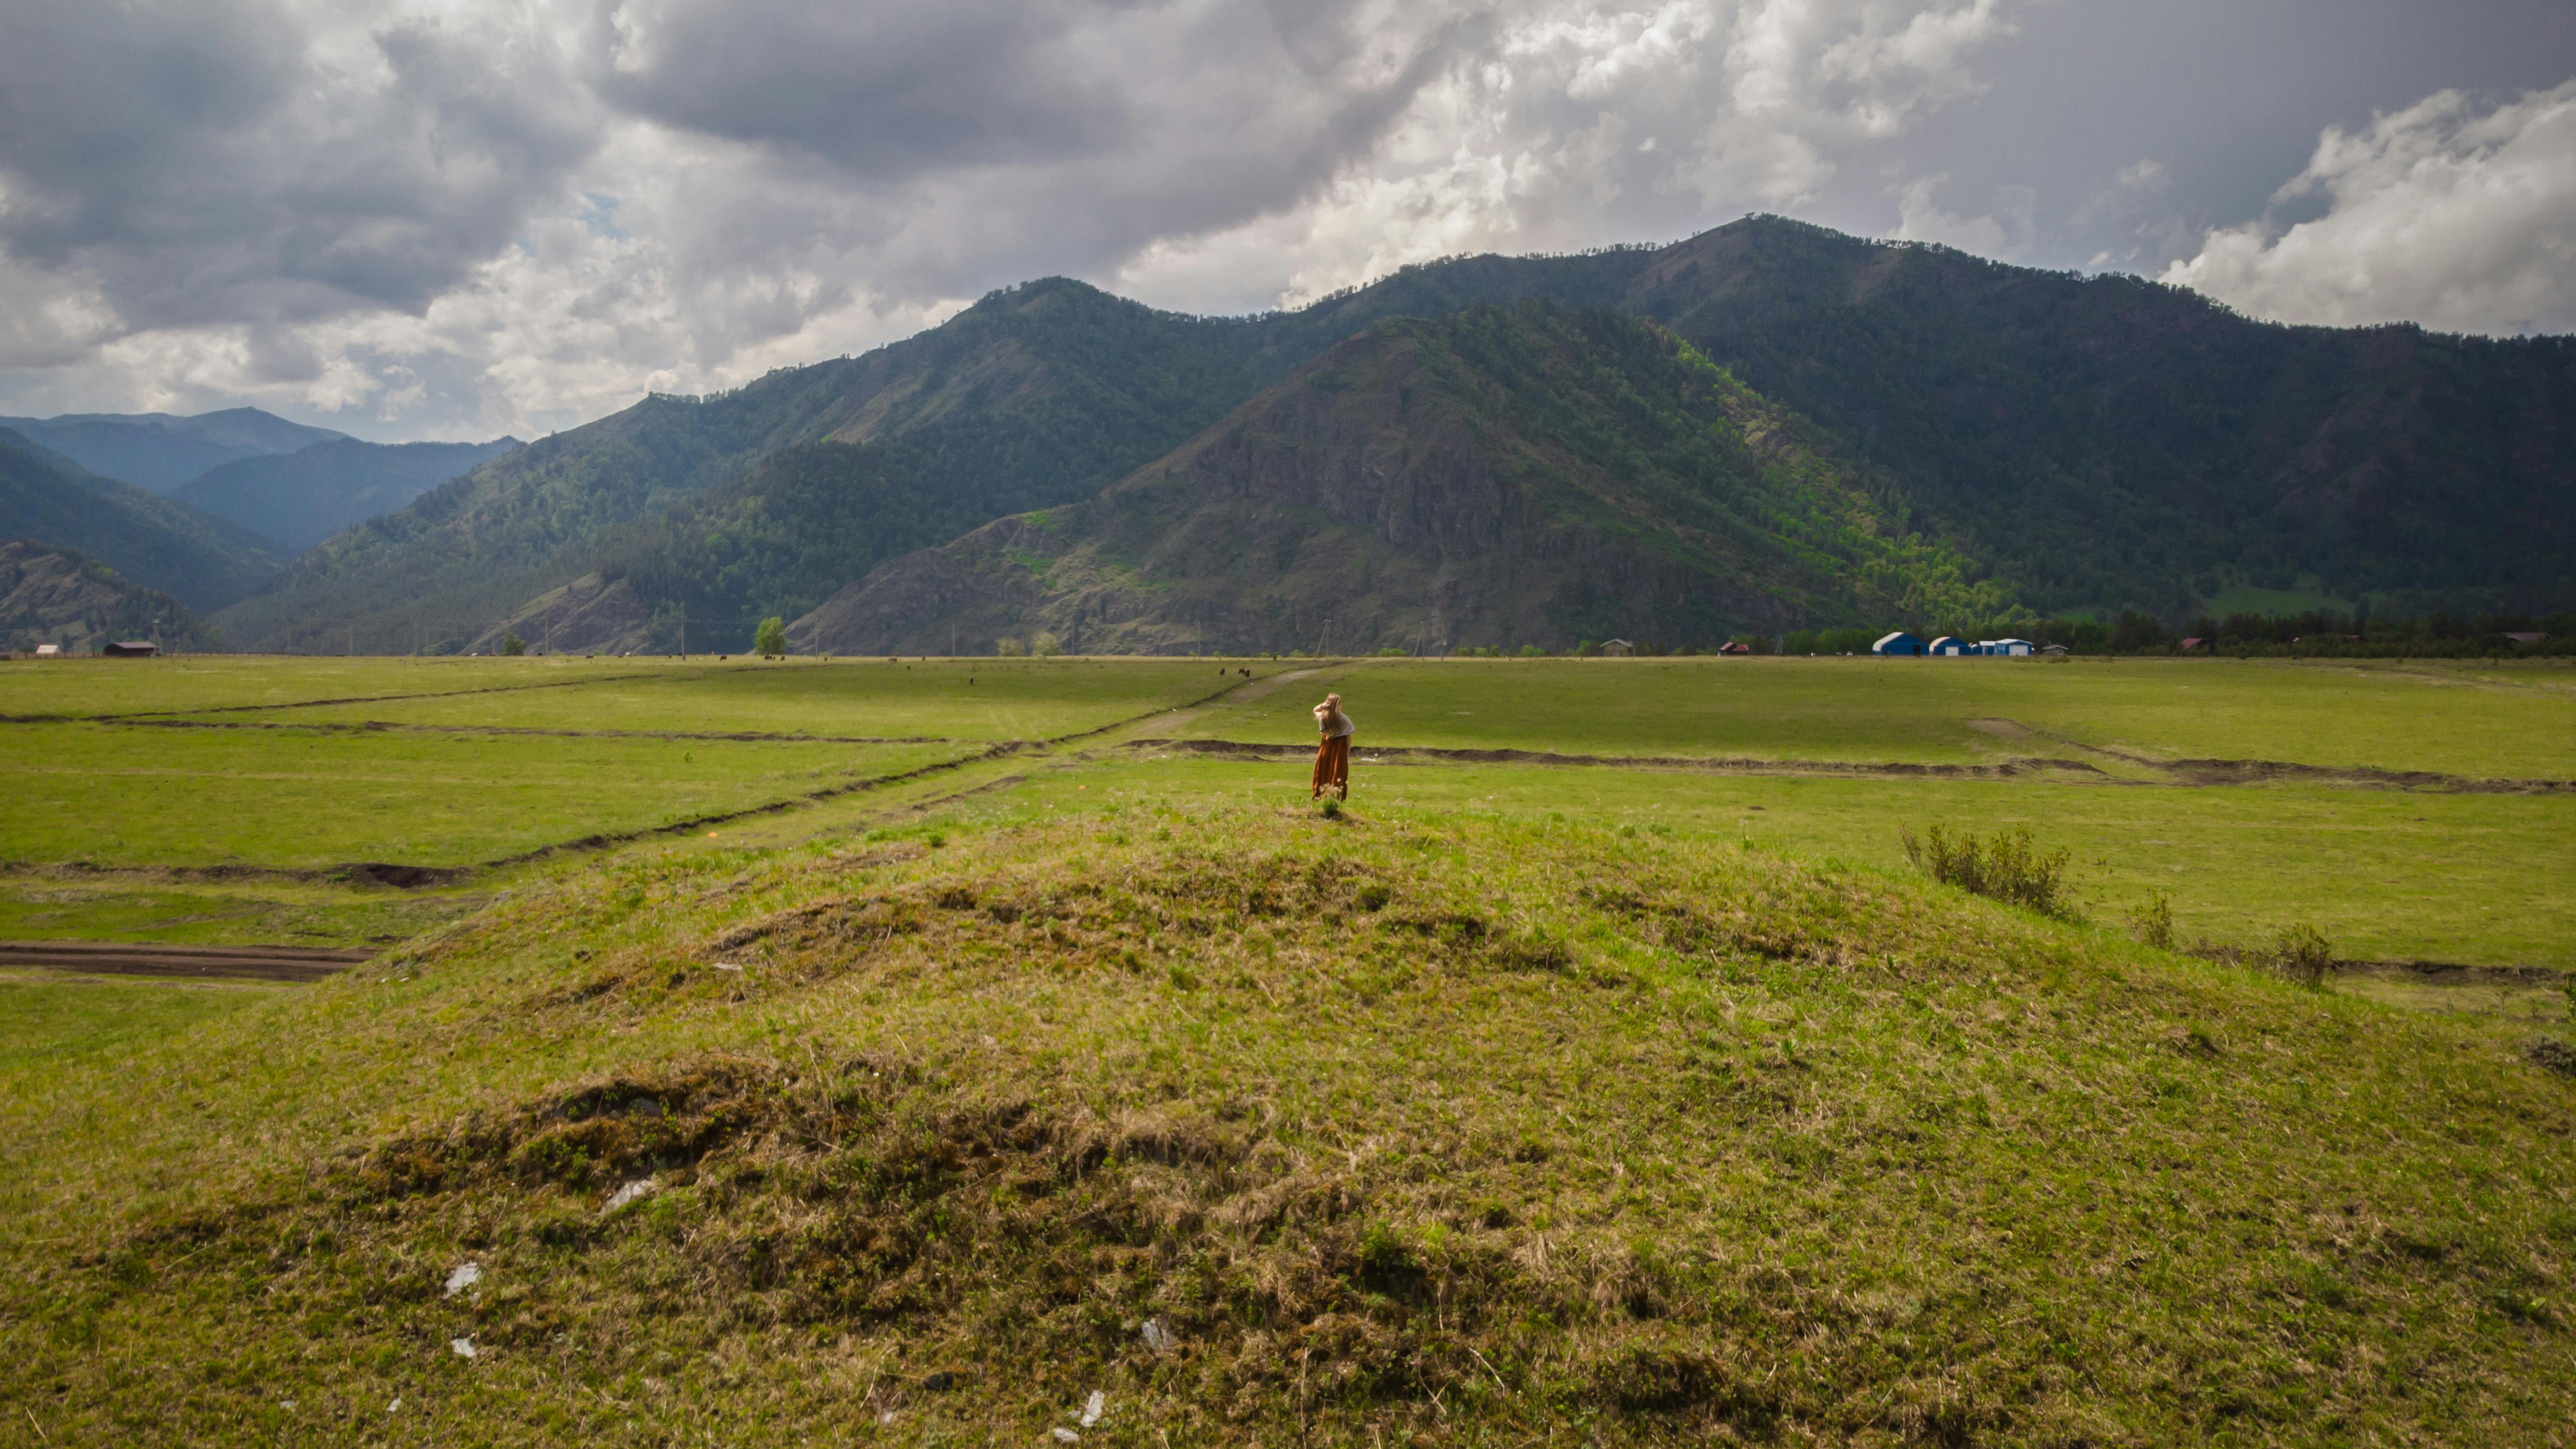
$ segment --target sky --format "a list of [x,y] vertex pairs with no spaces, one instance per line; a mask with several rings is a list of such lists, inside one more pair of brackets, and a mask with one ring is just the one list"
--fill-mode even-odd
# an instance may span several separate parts
[[1001,285],[1063,274],[1178,311],[1235,313],[1290,305],[1442,255],[1673,241],[1757,211],[2054,269],[2128,272],[2196,289],[2252,316],[2341,326],[2398,321],[2492,335],[2576,332],[2576,6],[2559,0],[1767,0],[690,0],[0,0],[0,414],[206,410],[244,404],[380,441],[538,436],[622,409],[647,391],[703,393],[914,334]]

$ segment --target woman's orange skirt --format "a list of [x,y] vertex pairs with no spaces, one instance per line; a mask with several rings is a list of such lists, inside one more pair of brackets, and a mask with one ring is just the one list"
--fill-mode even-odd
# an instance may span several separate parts
[[1313,797],[1320,797],[1329,789],[1339,798],[1347,799],[1350,756],[1352,738],[1349,734],[1321,739],[1313,771]]

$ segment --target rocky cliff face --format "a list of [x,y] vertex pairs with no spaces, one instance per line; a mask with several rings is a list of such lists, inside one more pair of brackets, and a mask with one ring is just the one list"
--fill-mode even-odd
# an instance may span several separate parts
[[1436,651],[1470,645],[1564,645],[1614,635],[1714,644],[1733,632],[1846,616],[1865,605],[1855,578],[1913,579],[1927,545],[1888,542],[1860,471],[1669,334],[1634,320],[1529,305],[1383,323],[1329,351],[1180,448],[1086,503],[999,520],[949,545],[891,561],[790,627],[796,647],[825,652],[980,652],[1026,646],[1084,652]]

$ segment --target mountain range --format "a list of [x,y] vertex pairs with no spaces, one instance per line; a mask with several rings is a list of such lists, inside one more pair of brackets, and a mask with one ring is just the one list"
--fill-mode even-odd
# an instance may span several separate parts
[[294,423],[254,408],[237,408],[190,417],[161,414],[73,414],[44,419],[0,417],[0,425],[100,476],[111,477],[165,496],[217,466],[247,458],[290,453],[321,443],[348,440],[343,433]]
[[[19,598],[14,627],[53,639],[82,637],[103,606],[96,596],[102,574],[124,587],[166,592],[193,609],[216,610],[272,580],[296,554],[366,518],[401,508],[429,489],[519,445],[511,438],[480,444],[430,443],[379,445],[281,419],[256,409],[240,408],[196,416],[91,414],[0,421],[0,538],[13,534],[73,561],[51,569],[78,588],[40,590]],[[211,629],[180,634],[201,644],[217,638]],[[47,599],[64,611],[58,619],[41,615]]]
[[423,493],[521,445],[511,437],[484,443],[424,442],[388,445],[337,437],[290,452],[254,455],[214,466],[173,490],[170,496],[204,512],[244,526],[298,554],[369,518],[401,509]]
[[119,480],[100,476],[6,428],[0,426],[0,538],[21,538],[105,563],[134,584],[171,595],[192,609],[206,611],[230,603],[276,575],[292,554],[248,529]]
[[790,640],[816,652],[949,652],[973,640],[1085,652],[1436,651],[1456,642],[1709,637],[1879,611],[2002,615],[2011,603],[1990,585],[1968,585],[1969,559],[1894,530],[1874,473],[1816,428],[1756,394],[1665,329],[1607,312],[1571,312],[1534,300],[1510,309],[1482,304],[1435,319],[1390,318],[1332,347],[1170,453],[1085,502],[997,520],[953,543],[881,566],[798,621]]
[[810,648],[987,650],[1043,637],[1095,649],[1318,647],[1329,616],[1335,648],[1567,643],[1611,634],[1704,643],[1735,632],[1869,623],[1956,629],[2076,609],[2138,609],[2173,618],[2234,587],[2309,588],[2405,610],[2576,605],[2576,342],[2257,323],[2186,291],[2126,277],[2035,272],[1928,245],[1868,241],[1777,218],[1750,218],[1668,247],[1429,263],[1298,310],[1231,319],[1163,313],[1061,278],[1001,290],[916,338],[702,397],[653,396],[620,413],[506,453],[321,541],[215,618],[237,648],[490,649],[508,631],[554,650],[741,649],[760,617],[787,617]]

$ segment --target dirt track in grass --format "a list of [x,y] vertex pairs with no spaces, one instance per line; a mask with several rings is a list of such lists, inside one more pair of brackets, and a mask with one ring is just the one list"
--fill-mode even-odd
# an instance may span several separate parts
[[84,973],[183,979],[248,979],[302,984],[320,980],[370,959],[376,953],[364,950],[318,950],[281,946],[212,947],[77,941],[0,941],[0,966],[30,966]]

